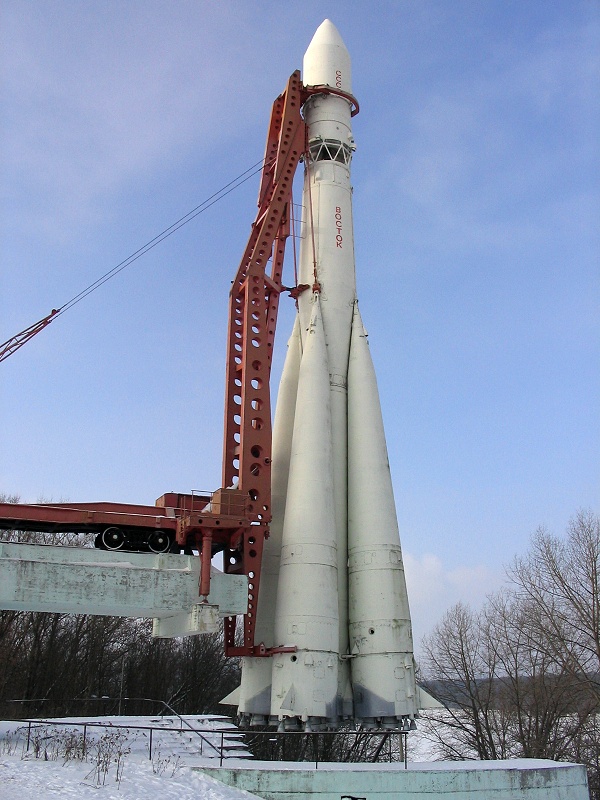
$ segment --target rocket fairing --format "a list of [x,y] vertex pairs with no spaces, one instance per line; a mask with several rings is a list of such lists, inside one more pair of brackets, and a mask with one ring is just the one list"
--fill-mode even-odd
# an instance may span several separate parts
[[303,216],[298,283],[311,287],[298,296],[298,313],[289,343],[277,401],[273,434],[271,537],[265,544],[257,612],[256,639],[270,648],[296,646],[296,652],[279,652],[271,658],[244,658],[238,712],[251,724],[277,723],[284,730],[335,728],[346,719],[371,727],[409,729],[418,713],[418,692],[415,682],[411,625],[391,479],[377,385],[367,339],[357,306],[350,175],[350,164],[355,147],[351,126],[351,66],[348,52],[335,26],[326,19],[315,33],[303,60],[303,83],[309,87],[329,86],[328,92],[310,94],[303,107],[308,136],[303,193]]

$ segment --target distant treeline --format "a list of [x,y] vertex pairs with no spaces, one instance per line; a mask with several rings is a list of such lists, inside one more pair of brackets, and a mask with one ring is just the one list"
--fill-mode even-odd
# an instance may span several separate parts
[[141,698],[165,702],[179,713],[225,713],[219,701],[239,684],[239,665],[235,659],[225,659],[222,637],[218,634],[180,639],[154,640],[151,636],[151,621],[106,617],[0,611],[0,715],[4,718],[21,718],[44,715],[155,714],[165,710],[159,703],[151,703]]

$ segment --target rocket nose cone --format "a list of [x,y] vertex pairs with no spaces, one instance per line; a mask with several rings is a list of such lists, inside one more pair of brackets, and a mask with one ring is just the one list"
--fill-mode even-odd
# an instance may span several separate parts
[[323,85],[328,85],[342,90],[351,93],[351,65],[349,53],[338,30],[329,19],[325,19],[317,29],[304,56],[303,63],[303,81],[306,86]]
[[317,29],[310,43],[309,48],[314,45],[332,45],[345,47],[342,37],[334,24],[329,19],[325,19]]

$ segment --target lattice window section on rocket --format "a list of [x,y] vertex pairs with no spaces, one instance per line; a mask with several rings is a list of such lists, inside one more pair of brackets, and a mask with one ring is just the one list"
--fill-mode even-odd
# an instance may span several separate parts
[[335,161],[349,166],[352,156],[352,151],[349,145],[345,144],[338,140],[324,139],[314,139],[309,142],[309,148],[310,158],[312,162],[325,161]]

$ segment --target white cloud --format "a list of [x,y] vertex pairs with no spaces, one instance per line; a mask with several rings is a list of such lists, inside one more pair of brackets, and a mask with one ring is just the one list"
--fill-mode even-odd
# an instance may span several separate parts
[[450,607],[460,601],[477,608],[482,604],[487,595],[499,588],[503,580],[503,571],[493,570],[484,564],[464,565],[448,569],[437,555],[426,553],[419,557],[415,557],[409,553],[404,553],[405,572],[410,605],[415,645],[418,657],[420,641],[433,627]]

